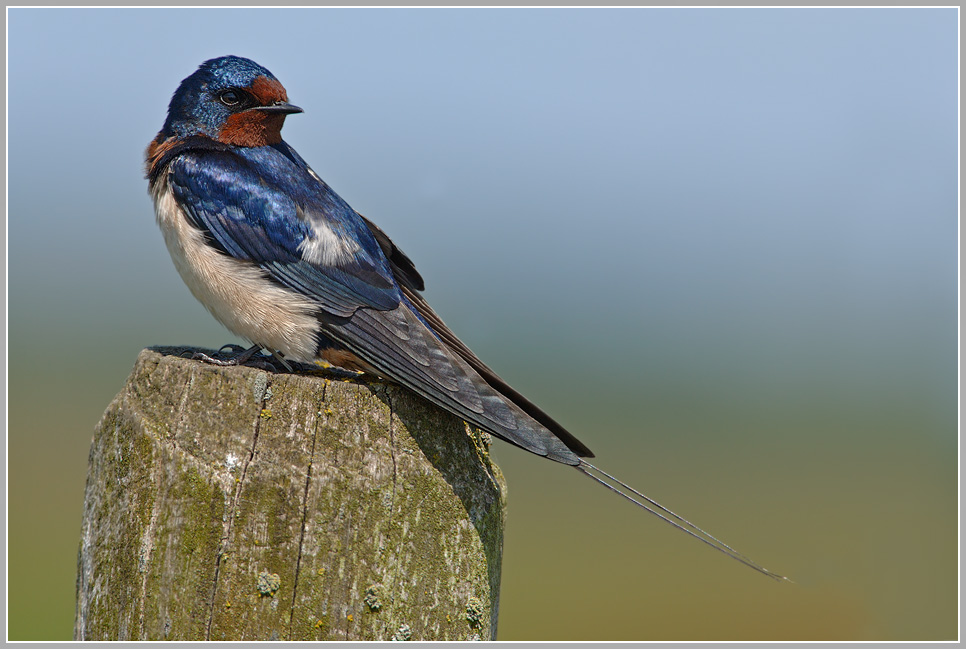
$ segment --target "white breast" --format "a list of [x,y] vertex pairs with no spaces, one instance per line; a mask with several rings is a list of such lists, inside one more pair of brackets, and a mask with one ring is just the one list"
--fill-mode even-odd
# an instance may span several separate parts
[[288,358],[304,362],[314,362],[317,345],[315,335],[319,328],[315,315],[319,308],[311,301],[270,281],[260,268],[228,256],[205,244],[202,232],[190,224],[165,180],[161,179],[152,193],[158,223],[175,266],[194,296],[208,309],[216,319],[236,335],[265,348],[282,352]]

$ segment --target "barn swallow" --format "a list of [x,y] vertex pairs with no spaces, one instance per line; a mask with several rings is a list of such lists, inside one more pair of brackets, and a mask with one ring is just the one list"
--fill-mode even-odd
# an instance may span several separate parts
[[488,368],[441,320],[421,295],[425,283],[409,257],[379,228],[338,196],[280,136],[284,119],[303,110],[289,102],[285,87],[266,69],[246,58],[227,56],[206,61],[179,85],[171,100],[163,127],[146,150],[146,173],[159,227],[177,270],[195,297],[230,331],[254,345],[237,360],[242,362],[262,348],[280,358],[307,363],[319,362],[376,375],[397,383],[492,435],[538,455],[571,466],[668,523],[763,574],[783,579],[590,463],[591,449]]

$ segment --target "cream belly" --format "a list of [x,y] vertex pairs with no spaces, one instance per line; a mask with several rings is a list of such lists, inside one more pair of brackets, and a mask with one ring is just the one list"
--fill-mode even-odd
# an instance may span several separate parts
[[310,301],[284,289],[271,282],[261,269],[232,258],[205,244],[202,232],[190,224],[164,179],[160,179],[153,195],[157,220],[176,268],[193,295],[209,310],[216,319],[236,335],[270,350],[278,351],[293,360],[310,363],[316,358],[319,323],[315,316],[319,308]]

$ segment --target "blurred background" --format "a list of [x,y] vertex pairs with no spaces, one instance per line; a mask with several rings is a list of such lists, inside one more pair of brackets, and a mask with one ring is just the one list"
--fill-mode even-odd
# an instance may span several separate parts
[[305,114],[289,117],[282,135],[352,206],[375,221],[417,262],[432,306],[481,358],[594,449],[598,464],[797,584],[777,584],[664,525],[567,468],[494,441],[510,489],[499,627],[501,640],[952,640],[958,632],[957,234],[958,11],[951,9],[284,10],[8,9],[8,262],[7,615],[10,640],[63,640],[72,635],[76,561],[88,449],[95,424],[146,345],[238,343],[191,296],[173,268],[156,225],[143,174],[143,150],[159,129],[175,86],[205,59],[230,53],[250,57],[276,74]]

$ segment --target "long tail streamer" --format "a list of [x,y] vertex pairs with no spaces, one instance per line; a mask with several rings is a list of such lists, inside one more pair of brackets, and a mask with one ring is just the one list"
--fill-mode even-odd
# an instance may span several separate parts
[[593,480],[671,525],[737,561],[777,581],[792,581],[787,578],[770,571],[736,550],[667,508],[613,476],[582,459],[580,464],[575,466],[576,469]]

